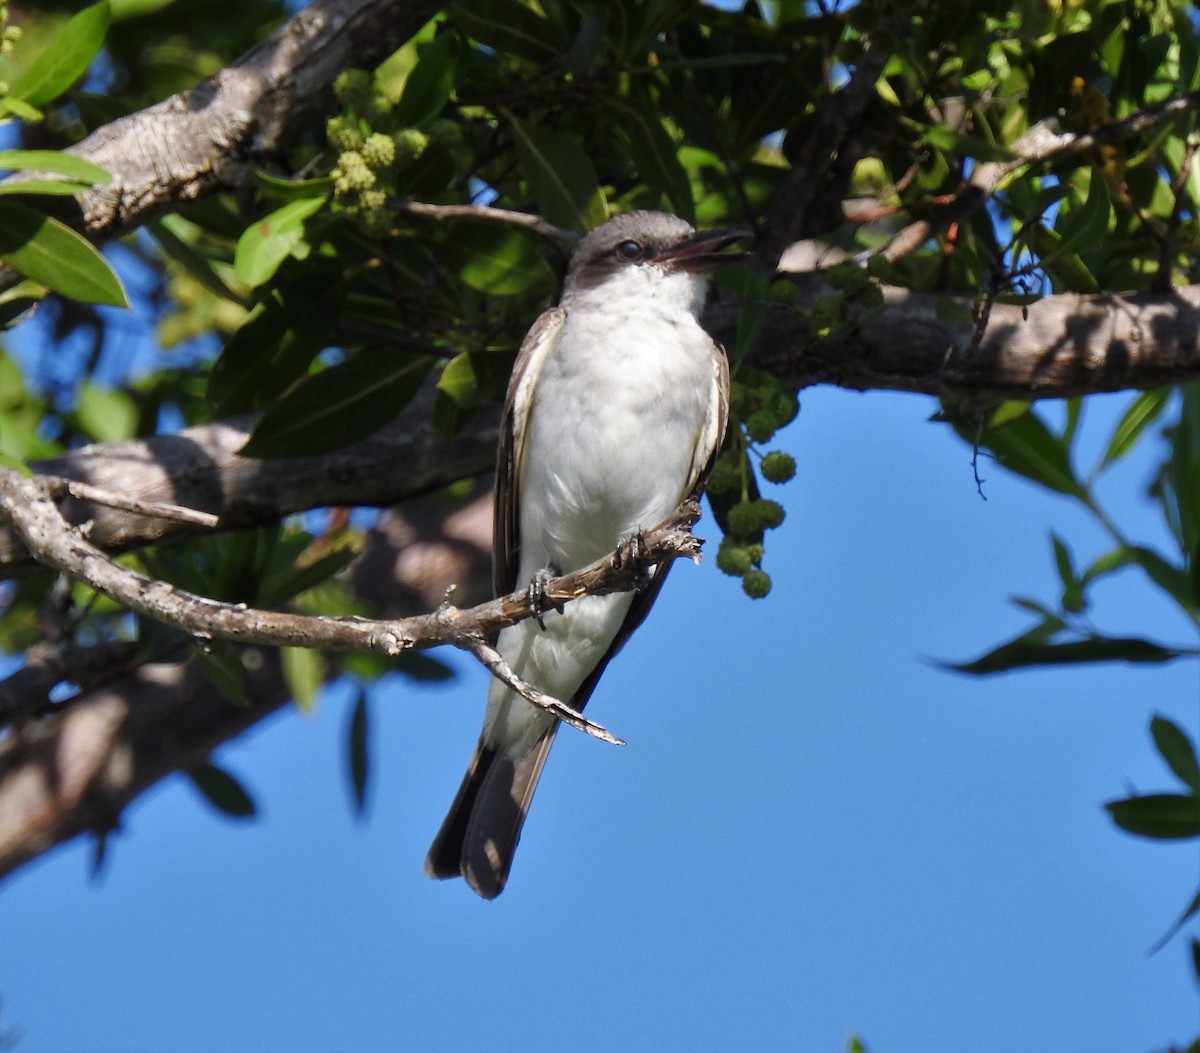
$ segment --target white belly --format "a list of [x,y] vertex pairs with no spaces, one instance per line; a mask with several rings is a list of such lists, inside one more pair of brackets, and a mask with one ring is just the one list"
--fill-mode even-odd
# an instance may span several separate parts
[[[519,487],[520,541],[518,588],[547,566],[563,573],[576,570],[611,552],[636,529],[652,527],[671,514],[689,490],[707,451],[698,449],[718,396],[710,339],[688,315],[686,324],[666,320],[597,332],[568,316],[559,346],[543,367],[533,394]],[[500,633],[499,650],[521,678],[555,697],[568,702],[609,648],[633,600],[630,592],[573,601],[562,614],[546,614],[544,631],[531,619]],[[515,756],[527,750],[550,724],[549,718],[493,680],[484,737],[507,745]]]

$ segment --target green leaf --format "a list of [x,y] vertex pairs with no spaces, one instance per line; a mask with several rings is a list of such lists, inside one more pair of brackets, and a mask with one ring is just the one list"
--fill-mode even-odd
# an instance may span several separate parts
[[525,233],[499,224],[457,224],[452,237],[441,245],[441,256],[448,266],[457,267],[460,279],[471,287],[492,296],[498,297],[550,292],[555,284],[555,275]]
[[401,128],[421,127],[439,115],[449,100],[454,86],[461,50],[459,38],[454,33],[443,33],[418,49],[419,60],[404,83],[403,91],[393,113],[394,126]]
[[1055,532],[1051,536],[1056,565],[1063,588],[1062,604],[1065,611],[1078,614],[1085,607],[1081,586],[1073,565],[1071,554],[1066,544]]
[[472,357],[468,352],[461,352],[446,365],[436,385],[437,392],[434,409],[434,420],[439,430],[444,434],[451,435],[456,433],[474,405],[478,389],[478,380]]
[[265,413],[241,453],[245,457],[274,458],[301,457],[327,452],[367,438],[398,415],[418,390],[435,361],[429,356],[410,357],[378,351],[362,354],[305,379],[291,393]]
[[147,228],[165,254],[181,267],[207,290],[220,298],[239,304],[245,304],[244,298],[229,287],[216,269],[212,260],[196,249],[186,237],[189,225],[177,216],[169,216],[149,224]]
[[310,648],[298,647],[280,647],[281,671],[294,701],[301,711],[308,712],[312,710],[319,690],[323,682],[324,666],[320,653]]
[[1056,228],[1062,239],[1059,252],[1069,252],[1102,244],[1108,232],[1109,221],[1113,210],[1112,202],[1107,183],[1100,170],[1093,167],[1086,197],[1081,205],[1060,211]]
[[274,608],[327,580],[344,568],[357,555],[352,547],[347,547],[336,550],[308,563],[288,565],[284,570],[268,570],[260,583],[256,603],[261,607]]
[[1155,390],[1143,392],[1136,397],[1116,426],[1099,466],[1102,469],[1127,454],[1145,430],[1149,426],[1161,415],[1169,400],[1171,393],[1171,388],[1161,388]]
[[1200,837],[1200,797],[1193,795],[1169,794],[1151,794],[1106,803],[1105,807],[1116,824],[1127,832],[1157,840],[1176,840]]
[[1141,546],[1130,546],[1126,549],[1133,563],[1141,567],[1154,584],[1166,592],[1187,612],[1192,612],[1195,608],[1191,583],[1184,570],[1173,565],[1152,549]]
[[1070,461],[1066,444],[1052,433],[1032,409],[1028,409],[1000,426],[987,428],[979,441],[992,452],[1004,467],[1055,491],[1082,497],[1086,491],[1076,479]]
[[437,384],[437,390],[453,401],[456,405],[464,406],[470,403],[477,391],[477,379],[471,355],[465,351],[454,357],[444,368]]
[[39,109],[11,96],[0,97],[0,114],[10,115],[18,119],[33,123],[37,123],[43,119],[44,115]]
[[979,137],[954,132],[944,125],[923,126],[907,118],[901,118],[905,123],[919,130],[922,140],[956,158],[970,157],[983,161],[992,161],[1005,162],[1016,160],[1017,156],[1013,151],[1001,145]]
[[[195,654],[205,676],[222,697],[237,707],[247,707],[249,703],[245,681],[245,671],[238,657],[230,646],[213,646],[207,649],[196,650]],[[217,590],[210,590],[209,595],[215,594]]]
[[109,183],[112,177],[105,169],[83,158],[53,150],[15,150],[0,150],[0,169],[15,171],[29,171],[51,173],[65,176],[74,181],[88,186]]
[[251,287],[258,287],[272,278],[282,263],[304,239],[306,220],[320,210],[326,202],[328,196],[323,191],[317,196],[293,200],[249,226],[238,240],[234,260],[234,270],[237,277]]
[[[1200,912],[1200,891],[1199,889],[1189,904],[1184,910],[1181,915],[1171,927],[1155,944],[1150,950],[1149,954],[1155,954],[1193,917]],[[1200,945],[1193,941],[1193,953],[1200,949]],[[1197,956],[1197,974],[1200,975],[1200,956]]]
[[364,815],[369,777],[369,735],[370,727],[367,698],[365,693],[360,689],[354,705],[347,731],[347,761],[351,782],[352,801],[356,817],[360,818]]
[[140,413],[137,405],[128,393],[121,390],[102,388],[85,381],[81,388],[76,413],[77,420],[94,442],[114,442],[134,437]]
[[945,668],[972,675],[983,675],[1029,667],[1080,664],[1089,662],[1120,661],[1143,664],[1162,663],[1189,655],[1193,652],[1172,649],[1144,639],[1092,636],[1081,640],[1053,643],[1030,640],[1024,635],[1000,646],[972,661],[964,663],[938,663]]
[[1191,789],[1195,795],[1200,796],[1200,767],[1194,746],[1186,734],[1175,723],[1157,713],[1151,721],[1151,734],[1158,750],[1175,775]]
[[0,258],[15,270],[66,297],[86,303],[128,307],[128,300],[119,278],[101,254],[90,242],[62,223],[14,202],[0,202]]
[[1100,285],[1080,256],[1065,246],[1062,237],[1057,233],[1037,223],[1026,228],[1027,239],[1034,252],[1038,255],[1040,264],[1055,284],[1056,290],[1089,293],[1100,292]]
[[316,354],[331,343],[333,327],[339,315],[343,291],[339,274],[315,273],[301,280],[272,288],[228,342],[209,373],[207,397],[215,415],[230,415],[260,408],[276,398],[306,372]]
[[678,157],[675,146],[655,109],[646,102],[640,106],[631,105],[620,99],[606,95],[602,101],[613,111],[616,125],[625,138],[627,147],[642,180],[651,188],[668,199],[674,212],[690,222],[695,222],[694,205],[690,180]]
[[206,762],[190,769],[186,773],[195,787],[210,805],[223,814],[232,818],[243,819],[253,818],[256,814],[256,807],[252,799],[239,782],[230,774],[210,762]]
[[333,189],[333,179],[327,176],[302,179],[283,178],[259,168],[254,168],[252,172],[255,185],[267,196],[280,201],[306,200],[331,193]]
[[56,196],[73,196],[88,190],[91,184],[58,179],[48,180],[13,180],[0,183],[0,196],[27,195]]
[[9,89],[11,97],[34,107],[41,107],[59,97],[83,75],[102,45],[109,26],[110,12],[108,0],[102,0],[70,18],[54,36],[49,45],[11,79]]
[[414,681],[432,683],[442,683],[454,679],[456,674],[451,666],[427,653],[408,650],[392,663],[392,669]]
[[554,25],[527,5],[511,0],[465,0],[451,6],[450,20],[470,37],[502,54],[511,54],[541,64],[559,57],[569,42],[561,37]]
[[1098,579],[1123,568],[1132,565],[1135,561],[1133,556],[1125,547],[1119,547],[1099,557],[1086,569],[1081,577],[1081,585],[1085,586]]
[[550,222],[569,229],[585,231],[604,222],[607,217],[607,204],[592,164],[583,148],[568,134],[546,130],[508,115],[509,122],[514,132],[521,169],[529,182],[541,213]]

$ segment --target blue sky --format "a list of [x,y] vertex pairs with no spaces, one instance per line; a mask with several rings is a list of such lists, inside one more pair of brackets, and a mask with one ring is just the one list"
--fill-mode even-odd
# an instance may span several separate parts
[[[331,691],[313,716],[281,715],[217,756],[251,788],[263,817],[238,825],[210,812],[182,779],[171,779],[129,809],[104,879],[89,883],[87,845],[65,847],[9,879],[0,896],[0,1010],[21,1051],[842,1049],[852,1030],[878,1051],[1158,1050],[1197,1036],[1197,995],[1181,938],[1152,958],[1146,953],[1197,888],[1198,847],[1144,842],[1115,831],[1100,805],[1134,787],[1145,792],[1173,787],[1146,731],[1156,710],[1197,734],[1200,706],[1196,664],[1063,670],[971,680],[942,671],[925,658],[971,658],[1025,625],[1006,595],[1054,596],[1048,527],[1079,543],[1081,561],[1103,552],[1103,539],[1065,503],[985,465],[987,501],[976,495],[967,449],[927,418],[933,403],[921,397],[814,390],[781,440],[800,467],[782,493],[789,520],[771,539],[772,596],[753,604],[711,564],[678,567],[651,619],[605,676],[589,710],[630,744],[616,749],[567,731],[561,734],[525,832],[508,891],[494,903],[479,902],[461,883],[425,880],[421,859],[462,774],[481,720],[486,676],[454,654],[460,678],[448,688],[397,683],[376,704],[370,820],[358,826],[348,810],[341,748],[349,697]],[[1095,619],[1102,627],[1191,642],[1186,628],[1129,572],[1103,586]],[[1117,468],[1107,498],[1130,532],[1155,541],[1145,458]],[[1127,395],[1090,402],[1086,435],[1100,448]]]

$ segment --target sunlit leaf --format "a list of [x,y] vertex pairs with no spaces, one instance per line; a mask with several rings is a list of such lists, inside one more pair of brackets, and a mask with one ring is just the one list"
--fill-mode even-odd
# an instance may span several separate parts
[[549,292],[555,286],[555,276],[528,236],[521,231],[495,224],[464,224],[456,228],[453,237],[442,246],[441,257],[448,266],[457,267],[460,279],[471,287],[492,296],[509,296],[539,292]]
[[904,117],[904,122],[918,131],[922,140],[956,158],[969,157],[984,161],[994,161],[1005,162],[1015,160],[1017,156],[1013,151],[1001,145],[979,137],[958,133],[943,125],[921,125]]
[[111,175],[103,168],[83,158],[63,152],[48,150],[14,150],[0,150],[0,170],[52,173],[68,177],[72,181],[86,185],[99,185],[111,182]]
[[26,66],[18,69],[9,84],[9,95],[33,107],[41,107],[59,97],[83,75],[103,44],[110,20],[109,0],[102,0],[71,17],[55,34],[50,44]]
[[300,710],[308,712],[312,709],[323,680],[324,666],[320,653],[310,648],[300,647],[282,647],[279,651],[282,674],[294,701]]
[[99,387],[90,382],[85,382],[80,389],[76,413],[77,420],[94,442],[114,442],[133,437],[139,417],[138,407],[130,395],[124,391]]
[[545,130],[534,124],[510,116],[509,122],[514,132],[521,167],[532,188],[541,213],[549,221],[565,228],[584,231],[600,224],[607,218],[607,205],[594,168],[586,152],[569,134]]
[[46,180],[16,180],[0,182],[0,196],[30,195],[53,196],[74,196],[89,189],[90,184],[58,179]]
[[421,127],[440,114],[452,94],[461,49],[459,39],[454,33],[443,33],[418,49],[419,60],[405,81],[403,90],[394,112],[394,121],[399,128]]
[[237,277],[251,287],[262,285],[273,277],[281,264],[304,239],[306,220],[320,210],[327,200],[324,193],[317,196],[293,200],[249,226],[238,241],[234,258],[234,270]]
[[653,189],[668,199],[674,212],[689,221],[694,221],[694,207],[689,177],[680,162],[674,144],[662,124],[661,117],[649,106],[633,106],[621,99],[609,96],[604,101],[613,112],[616,125],[625,136],[630,154],[638,169],[639,176]]
[[1122,457],[1130,450],[1144,432],[1161,414],[1167,405],[1171,392],[1171,388],[1161,388],[1144,392],[1138,395],[1123,415],[1114,430],[1100,464],[1101,469]]
[[87,303],[129,307],[125,290],[116,274],[101,254],[91,243],[61,222],[14,202],[2,201],[0,205],[0,259],[24,276],[40,283],[66,297]]

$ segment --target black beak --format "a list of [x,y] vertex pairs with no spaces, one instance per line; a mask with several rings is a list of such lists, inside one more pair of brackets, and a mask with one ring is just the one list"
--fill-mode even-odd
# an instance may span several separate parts
[[727,264],[744,258],[748,255],[745,251],[723,252],[726,247],[736,242],[750,238],[752,233],[744,228],[698,232],[654,257],[652,262],[666,264],[672,268],[694,273],[705,273]]

